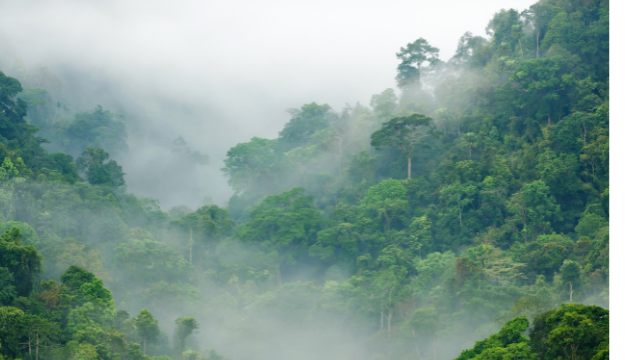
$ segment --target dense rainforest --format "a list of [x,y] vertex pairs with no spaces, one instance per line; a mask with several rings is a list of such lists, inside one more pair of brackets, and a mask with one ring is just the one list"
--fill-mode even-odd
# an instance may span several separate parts
[[[313,102],[288,110],[291,118],[276,139],[255,138],[230,148],[222,170],[235,192],[225,208],[209,202],[195,211],[182,205],[165,211],[156,199],[127,193],[123,170],[118,162],[128,151],[128,126],[124,116],[98,106],[72,114],[55,96],[55,74],[16,67],[14,74],[0,73],[0,359],[141,360],[345,359],[609,359],[609,6],[606,0],[541,0],[524,11],[500,10],[487,25],[487,38],[464,33],[451,60],[439,60],[439,50],[422,37],[398,50],[397,87],[372,96],[369,105],[357,104],[339,110]],[[179,137],[171,149],[191,162],[208,163],[208,156],[194,151]]]

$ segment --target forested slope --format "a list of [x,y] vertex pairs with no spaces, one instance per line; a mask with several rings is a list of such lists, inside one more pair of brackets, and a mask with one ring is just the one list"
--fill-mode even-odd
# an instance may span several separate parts
[[[447,61],[439,60],[438,49],[422,37],[398,50],[397,91],[390,88],[372,96],[369,106],[358,104],[339,110],[313,102],[289,111],[291,118],[276,139],[255,138],[230,148],[222,170],[236,192],[225,209],[211,203],[194,211],[182,205],[165,212],[156,200],[127,193],[119,160],[127,152],[125,119],[102,108],[79,112],[70,120],[58,121],[62,106],[45,86],[23,88],[19,80],[0,74],[0,268],[0,359],[211,359],[381,359],[505,359],[608,358],[609,204],[609,2],[542,0],[523,12],[502,9],[488,24],[488,40],[468,33],[461,37],[455,56]],[[193,151],[180,138],[173,148],[191,161],[206,163],[208,157]]]

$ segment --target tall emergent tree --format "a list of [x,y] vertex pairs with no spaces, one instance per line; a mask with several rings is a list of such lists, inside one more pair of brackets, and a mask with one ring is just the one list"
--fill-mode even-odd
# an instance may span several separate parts
[[33,246],[23,246],[21,243],[22,235],[19,228],[14,227],[13,229],[0,236],[0,272],[3,276],[6,286],[14,289],[14,291],[7,292],[5,301],[8,301],[9,293],[13,296],[17,296],[28,297],[34,286],[37,274],[41,272],[42,266],[42,258]]
[[184,352],[186,348],[186,340],[195,330],[199,329],[199,324],[195,318],[191,317],[180,317],[175,320],[177,326],[176,331],[176,337],[175,341],[180,353]]
[[580,281],[581,272],[581,268],[578,262],[571,260],[564,260],[563,264],[560,269],[561,276],[563,281],[568,284],[570,297],[569,301],[572,303],[573,301],[573,295],[574,291],[573,289],[574,285],[577,285]]
[[397,68],[398,73],[396,79],[399,87],[407,87],[419,82],[423,70],[422,65],[427,61],[430,65],[434,65],[441,61],[438,59],[439,49],[430,45],[425,39],[420,38],[415,41],[406,45],[406,47],[402,47],[396,55],[398,59],[403,60]]
[[408,162],[408,178],[411,178],[412,157],[414,150],[418,147],[425,147],[424,138],[435,135],[432,119],[423,115],[415,113],[409,116],[394,118],[382,124],[382,128],[378,130],[371,135],[371,145],[378,149],[382,147],[395,147],[399,148],[406,154]]
[[158,320],[155,320],[153,316],[150,311],[144,308],[139,313],[133,321],[138,333],[142,340],[143,349],[143,353],[145,356],[146,352],[147,343],[153,343],[157,341],[157,338],[160,332],[158,325]]
[[105,161],[109,159],[109,154],[101,148],[88,147],[76,161],[76,165],[80,173],[84,175],[87,181],[92,185],[99,185],[115,187],[122,186],[125,184],[123,171],[121,166],[114,160]]
[[202,245],[207,245],[210,247],[216,245],[216,241],[223,236],[227,235],[233,230],[235,225],[234,221],[230,219],[228,211],[215,205],[206,205],[193,212],[171,222],[171,226],[189,234],[189,261],[191,264],[193,259],[194,233]]

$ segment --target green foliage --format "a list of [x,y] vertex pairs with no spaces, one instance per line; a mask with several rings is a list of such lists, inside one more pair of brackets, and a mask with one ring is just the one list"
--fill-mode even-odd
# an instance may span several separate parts
[[201,360],[201,354],[195,351],[191,350],[187,350],[182,353],[182,359],[185,360]]
[[87,343],[80,343],[76,341],[70,341],[65,348],[68,359],[75,360],[96,360],[99,358],[97,348],[91,344]]
[[[12,307],[0,307],[0,331],[10,331],[10,334],[0,334],[4,346],[0,350],[3,354],[12,358],[21,353],[25,348],[44,358],[95,359],[109,358],[116,353],[127,359],[146,360],[134,344],[125,340],[123,334],[116,332],[113,328],[117,316],[111,292],[103,286],[103,281],[81,267],[71,266],[62,276],[62,285],[51,280],[40,283],[38,292],[27,300],[22,298],[14,303],[25,310]],[[139,319],[147,324],[145,314],[140,314]]]
[[328,128],[333,117],[330,106],[326,104],[319,105],[312,101],[312,103],[304,105],[299,109],[291,109],[288,111],[291,115],[291,120],[288,122],[280,133],[279,142],[287,151],[295,147],[310,143],[312,135],[317,132]]
[[79,173],[84,174],[85,179],[92,185],[100,185],[114,187],[124,186],[125,182],[123,178],[124,174],[121,166],[118,165],[116,161],[112,160],[105,162],[109,158],[109,154],[100,148],[90,147],[83,151],[81,156],[77,159],[76,163]]
[[0,181],[5,181],[13,177],[29,178],[33,177],[64,181],[72,183],[78,179],[75,167],[71,165],[72,157],[66,154],[48,154],[41,144],[49,142],[45,139],[35,136],[38,128],[30,124],[26,119],[27,102],[15,96],[22,91],[22,87],[18,80],[8,77],[0,71],[0,158],[2,162],[0,169]]
[[179,352],[184,354],[187,350],[186,343],[187,338],[196,330],[199,329],[199,324],[194,318],[190,317],[180,317],[175,320],[176,326],[176,345],[175,345]]
[[209,352],[207,359],[208,360],[226,360],[228,359],[219,354],[213,349],[212,348]]
[[0,238],[0,269],[4,269],[4,281],[8,282],[15,290],[16,296],[21,296],[28,297],[35,284],[36,277],[41,271],[41,266],[42,258],[33,246],[29,245],[24,246],[21,243],[22,236],[19,228],[15,227],[11,230],[7,230]]
[[4,306],[12,304],[17,295],[15,288],[13,284],[14,280],[12,273],[5,267],[0,267],[0,283],[1,287],[0,294],[0,305]]
[[[210,203],[195,210],[180,205],[165,213],[156,200],[125,193],[123,169],[109,155],[122,162],[126,149],[125,120],[99,107],[67,119],[70,111],[59,100],[49,72],[39,86],[25,76],[24,85],[0,72],[0,235],[0,358],[28,358],[27,345],[43,359],[147,360],[146,352],[158,359],[223,359],[215,350],[199,348],[206,343],[237,358],[303,358],[313,353],[319,358],[426,359],[458,357],[462,359],[608,359],[609,350],[607,310],[572,301],[609,306],[609,13],[607,1],[566,2],[551,0],[538,2],[525,11],[501,10],[488,23],[489,40],[465,32],[451,61],[438,60],[438,49],[421,38],[400,49],[397,77],[400,92],[387,89],[371,97],[370,107],[358,104],[339,111],[312,102],[290,112],[291,118],[276,139],[253,138],[230,149],[222,169],[235,193],[226,210]],[[166,145],[178,161],[205,166],[209,157],[191,149],[180,136]],[[77,159],[65,153],[47,154],[32,122],[53,141],[45,147],[83,155]],[[352,354],[353,344],[367,343],[367,354]],[[173,321],[182,307],[191,317]],[[165,330],[175,324],[172,347]],[[202,333],[192,336],[198,328],[197,319],[203,319]],[[137,121],[129,131],[145,131]]]
[[571,260],[565,260],[560,270],[561,275],[564,282],[579,282],[581,274],[581,269],[580,265],[576,262]]
[[0,141],[5,145],[12,144],[24,146],[33,146],[32,142],[36,140],[31,136],[36,132],[36,128],[23,119],[26,114],[26,102],[20,99],[14,100],[16,95],[22,91],[22,87],[18,80],[7,76],[0,72],[0,132],[1,136]]
[[68,286],[71,289],[72,301],[76,306],[72,308],[67,317],[67,332],[74,339],[80,341],[88,341],[93,342],[101,335],[98,334],[113,326],[116,315],[115,308],[111,292],[107,289],[103,287],[103,281],[97,278],[85,269],[72,265],[61,277],[64,285]]
[[376,116],[382,119],[390,118],[395,111],[397,107],[397,103],[398,99],[393,89],[390,88],[383,91],[382,93],[374,95],[371,98],[370,104]]
[[103,109],[99,105],[92,111],[77,113],[73,121],[60,125],[57,130],[60,139],[61,149],[65,152],[73,154],[78,154],[89,148],[101,148],[117,157],[128,150],[126,142],[127,133],[125,124],[123,120],[120,116]]
[[416,148],[426,146],[425,139],[433,134],[432,123],[432,119],[420,114],[413,114],[409,116],[393,118],[387,122],[383,123],[382,128],[371,135],[371,146],[378,148],[387,146],[400,148],[406,155],[408,159],[408,178],[411,178],[411,163],[413,152]]
[[558,219],[560,208],[557,204],[554,198],[549,195],[549,187],[539,180],[523,186],[523,188],[512,196],[508,205],[514,214],[510,220],[514,227],[515,232],[523,237],[524,242],[533,240],[540,234],[548,233],[552,223]]
[[254,137],[250,142],[239,144],[228,151],[226,160],[224,162],[226,166],[222,169],[229,177],[228,183],[237,192],[254,190],[259,188],[265,190],[273,190],[277,181],[288,169],[284,161],[284,154],[279,151],[279,141],[264,139]]
[[538,354],[541,359],[576,358],[584,358],[593,359],[596,354],[598,359],[607,348],[609,332],[609,311],[597,306],[588,306],[580,304],[565,304],[558,308],[539,315],[534,320],[534,325],[531,331],[530,336],[534,351]]
[[148,343],[153,343],[157,341],[160,331],[158,325],[158,321],[154,319],[153,315],[146,309],[142,309],[139,313],[136,318],[133,319],[133,324],[136,328],[139,335],[142,339],[143,353],[146,354],[146,348]]
[[205,244],[215,243],[227,236],[231,234],[235,226],[234,222],[230,217],[228,211],[215,205],[206,205],[191,213],[185,215],[172,221],[171,225],[186,233],[192,233],[200,243]]
[[115,260],[121,270],[126,274],[127,280],[140,283],[150,283],[165,279],[166,280],[174,280],[188,278],[192,270],[191,264],[173,247],[163,242],[151,239],[132,239],[127,242],[119,245],[114,249],[115,253]]
[[423,63],[428,62],[430,66],[434,66],[440,61],[438,58],[439,49],[430,45],[425,39],[420,38],[404,47],[403,46],[395,56],[403,62],[397,67],[398,74],[396,78],[399,87],[406,87],[419,82],[421,74]]
[[24,322],[25,315],[23,311],[17,308],[10,306],[6,306],[4,307],[0,307],[0,339],[2,339],[0,350],[2,355],[9,358],[13,358],[20,353],[20,346],[19,341],[22,334],[21,327],[23,320]]
[[31,226],[26,223],[17,221],[9,221],[0,225],[0,233],[5,233],[12,230],[14,228],[18,228],[20,231],[20,241],[25,245],[29,245],[37,247],[39,244],[39,238],[35,230]]
[[79,289],[83,284],[91,282],[96,279],[94,275],[85,269],[78,266],[72,265],[65,272],[61,277],[62,282],[69,287],[73,289]]
[[499,332],[482,341],[478,341],[473,349],[465,350],[455,360],[484,359],[526,359],[537,360],[540,358],[531,351],[529,339],[522,335],[526,331],[529,326],[529,321],[524,317],[516,317],[505,324]]
[[323,228],[324,222],[319,212],[314,206],[312,197],[304,195],[305,189],[300,187],[283,193],[266,197],[259,205],[254,208],[250,214],[250,221],[237,229],[236,237],[243,241],[256,245],[271,256],[276,265],[277,281],[281,283],[280,264],[284,263],[291,264],[295,262],[298,254],[304,251],[315,242],[317,232]]
[[607,225],[607,221],[602,216],[595,214],[590,213],[585,215],[580,219],[578,224],[575,228],[576,233],[580,236],[594,237],[599,229]]

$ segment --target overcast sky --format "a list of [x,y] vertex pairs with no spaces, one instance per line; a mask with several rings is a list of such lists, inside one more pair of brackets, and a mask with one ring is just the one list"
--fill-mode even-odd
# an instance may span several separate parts
[[210,153],[215,172],[222,166],[220,161],[229,147],[255,136],[274,138],[288,119],[285,110],[311,102],[328,103],[337,111],[346,103],[354,104],[357,100],[368,105],[371,95],[394,85],[395,70],[398,63],[395,54],[400,48],[422,36],[440,49],[441,58],[446,61],[453,55],[458,40],[466,30],[485,37],[485,28],[493,14],[503,8],[527,9],[536,0],[424,1],[318,0],[314,1],[272,0],[259,1],[241,0],[220,1],[174,0],[1,0],[0,5],[0,38],[28,63],[40,63],[50,66],[65,65],[96,73],[118,83],[128,97],[137,94],[137,98],[166,98],[210,111],[198,111],[193,119],[177,118],[175,126],[192,145]]

